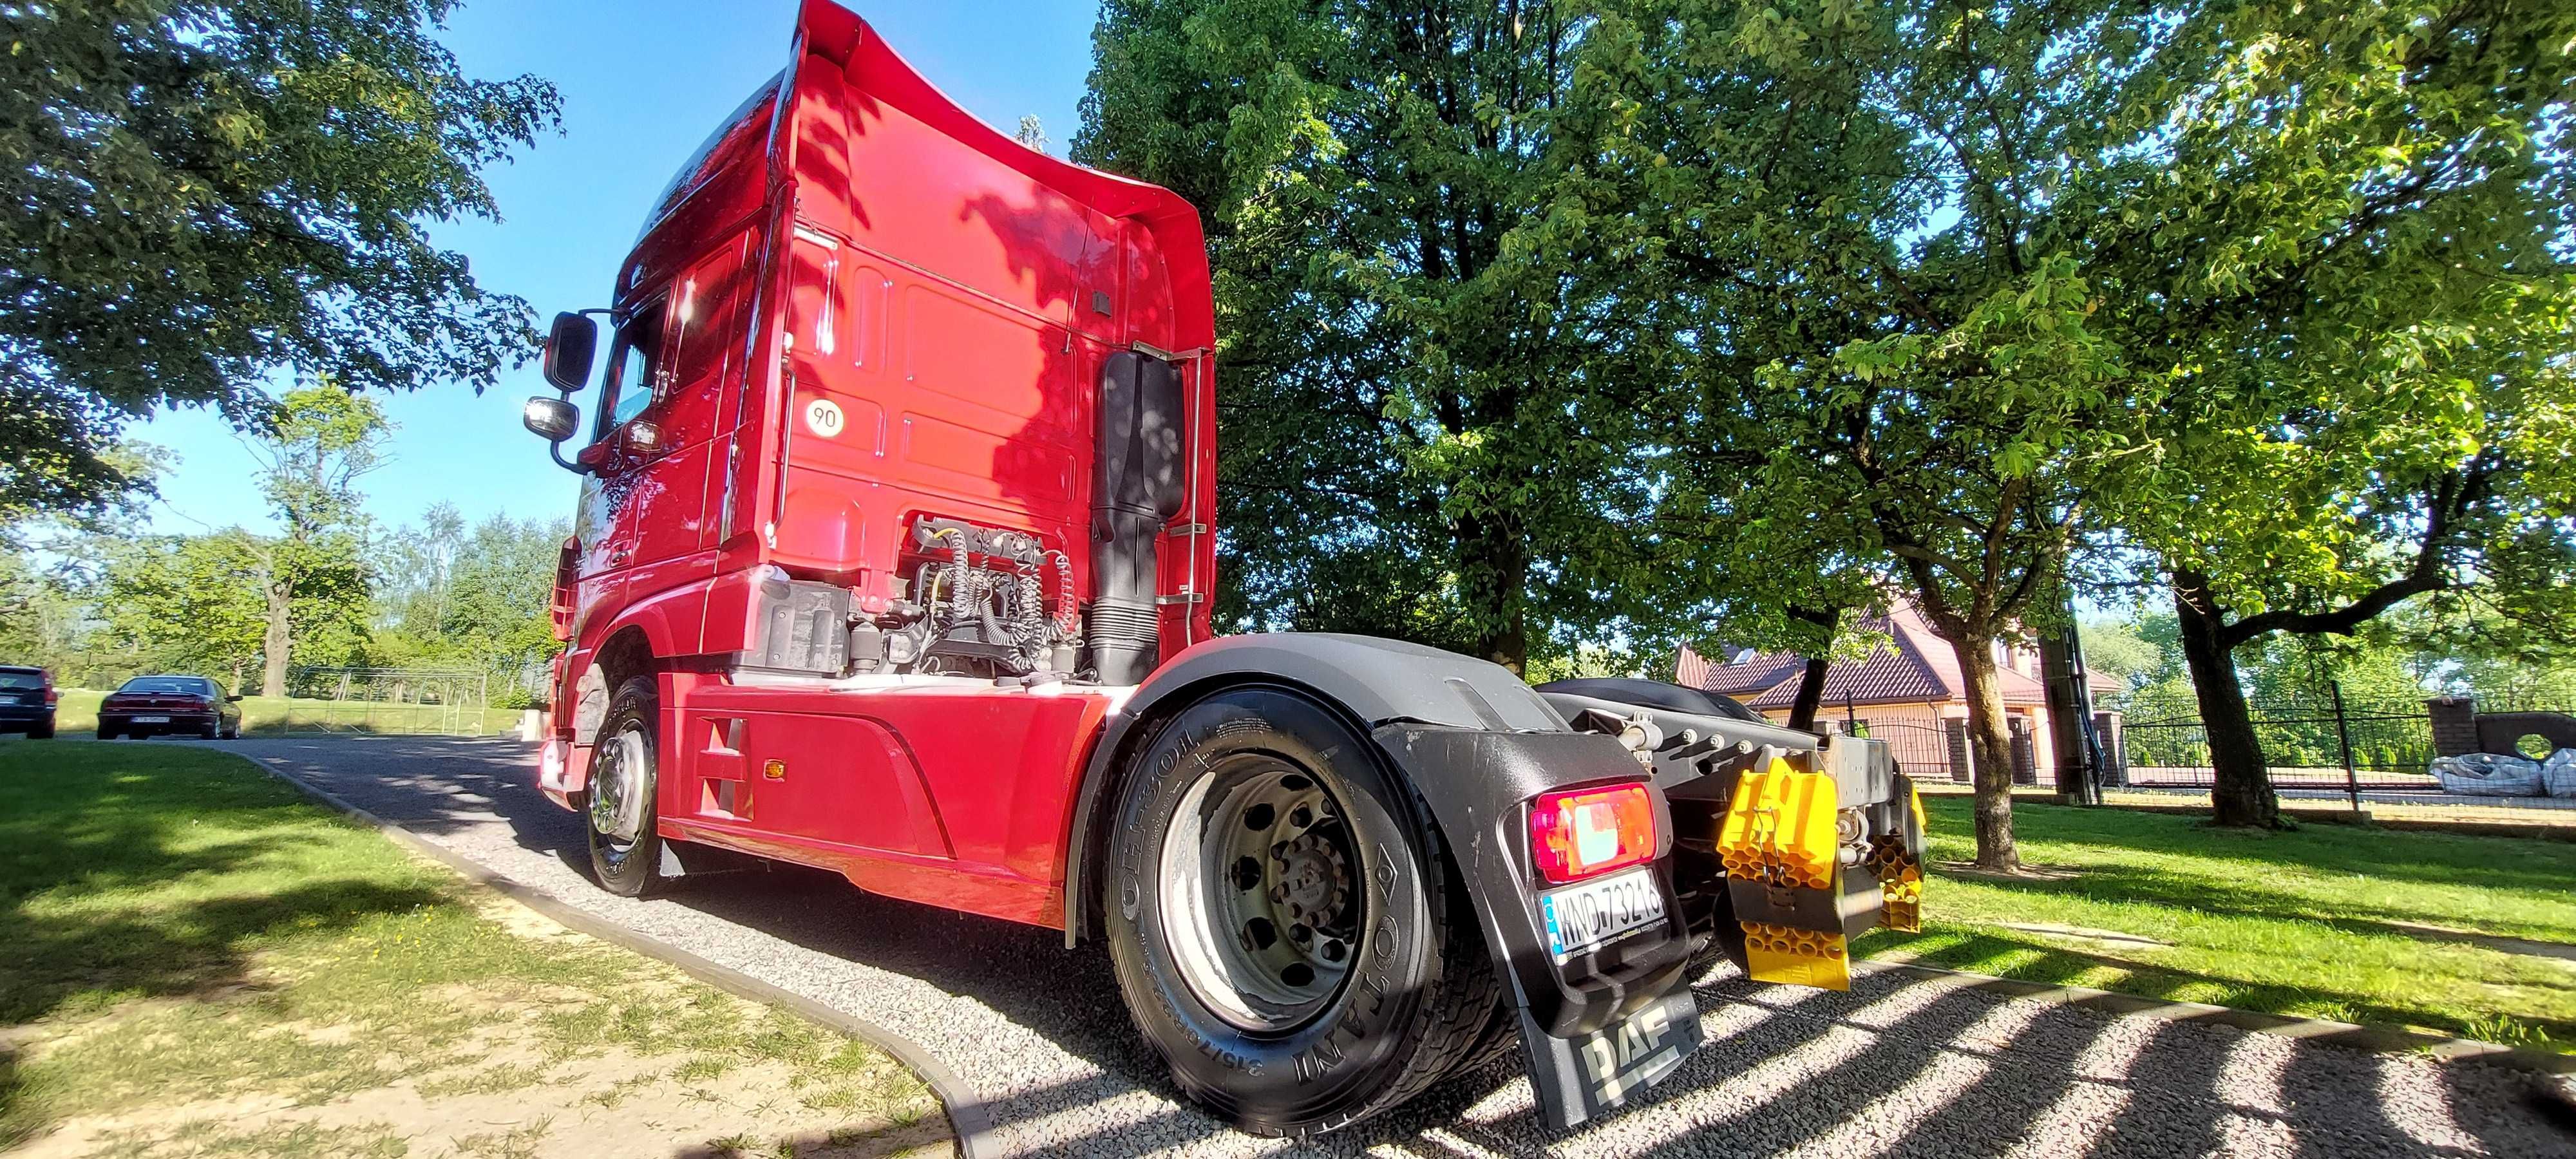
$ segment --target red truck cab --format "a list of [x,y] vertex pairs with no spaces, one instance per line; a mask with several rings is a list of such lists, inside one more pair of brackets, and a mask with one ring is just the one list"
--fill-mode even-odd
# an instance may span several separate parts
[[[1131,1010],[1186,1092],[1247,1129],[1300,1136],[1354,1122],[1520,1040],[1551,1120],[1567,1124],[1609,1108],[1671,1070],[1699,1037],[1684,973],[1695,954],[1747,955],[1717,845],[1736,782],[1784,755],[1889,831],[1892,767],[1850,743],[1825,761],[1814,737],[1677,715],[1644,743],[1639,705],[1542,695],[1499,667],[1409,644],[1340,636],[1214,637],[1217,334],[1198,212],[1167,190],[1066,163],[1015,143],[954,106],[837,3],[807,0],[787,68],[729,115],[659,198],[604,307],[555,319],[545,373],[565,398],[531,398],[525,419],[584,480],[554,599],[561,654],[537,782],[586,818],[595,872],[608,889],[641,894],[711,847],[829,868],[867,891],[1108,940]],[[1836,879],[1799,920],[1847,928],[1864,893]]]

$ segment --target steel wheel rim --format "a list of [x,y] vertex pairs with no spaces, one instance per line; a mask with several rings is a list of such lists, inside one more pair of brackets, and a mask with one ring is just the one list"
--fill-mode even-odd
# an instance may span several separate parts
[[1273,1035],[1291,1032],[1318,1018],[1340,993],[1360,952],[1360,932],[1367,928],[1366,874],[1344,810],[1317,777],[1279,758],[1254,753],[1220,763],[1196,781],[1182,798],[1162,849],[1160,885],[1165,937],[1183,984],[1209,1009],[1238,1030]]
[[591,787],[590,820],[594,829],[615,848],[630,847],[640,836],[646,796],[649,791],[649,763],[642,727],[629,722],[600,750]]

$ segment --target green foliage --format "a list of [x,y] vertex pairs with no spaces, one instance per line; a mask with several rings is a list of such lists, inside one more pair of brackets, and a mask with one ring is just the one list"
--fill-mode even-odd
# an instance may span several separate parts
[[[554,638],[550,610],[559,548],[570,531],[564,519],[520,521],[497,515],[468,530],[453,506],[440,502],[425,512],[417,528],[386,540],[376,569],[386,580],[380,600],[378,647],[382,658],[405,664],[480,669],[499,675],[509,687],[528,663],[551,656],[561,646]],[[495,704],[508,698],[496,687]]]
[[265,558],[254,536],[234,530],[207,535],[139,538],[101,543],[106,553],[97,603],[108,640],[124,655],[123,669],[196,672],[221,681],[234,692],[244,691],[245,674],[257,668],[266,628]]
[[368,0],[318,5],[299,0],[55,0],[11,9],[0,70],[0,298],[11,305],[0,317],[0,514],[92,507],[138,479],[112,452],[118,430],[161,405],[210,406],[246,432],[264,429],[271,416],[259,384],[278,368],[356,391],[411,389],[442,380],[485,386],[535,344],[526,304],[477,286],[463,257],[429,242],[429,224],[498,213],[477,171],[556,124],[559,96],[536,77],[471,81],[431,35],[451,0]]
[[1673,636],[1686,610],[1656,598],[1652,475],[1637,458],[1652,396],[1668,369],[1636,355],[1628,312],[1603,309],[1583,283],[1604,271],[1587,259],[1580,179],[1554,162],[1552,123],[1580,32],[1554,10],[1442,3],[1426,14],[1379,4],[1318,6],[1270,0],[1115,0],[1103,6],[1076,159],[1174,187],[1208,215],[1222,351],[1224,618],[1237,625],[1375,632],[1461,649],[1514,665],[1586,638]]

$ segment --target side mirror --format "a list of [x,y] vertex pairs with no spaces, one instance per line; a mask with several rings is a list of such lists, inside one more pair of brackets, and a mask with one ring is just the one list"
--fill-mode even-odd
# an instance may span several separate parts
[[587,314],[557,313],[545,344],[542,366],[544,378],[560,391],[569,394],[581,391],[589,381],[598,341],[598,326]]
[[523,406],[523,423],[528,430],[552,443],[559,443],[574,434],[579,426],[580,412],[578,407],[565,399],[542,396],[530,397]]
[[231,694],[226,697],[227,702],[238,703],[244,700],[243,694]]

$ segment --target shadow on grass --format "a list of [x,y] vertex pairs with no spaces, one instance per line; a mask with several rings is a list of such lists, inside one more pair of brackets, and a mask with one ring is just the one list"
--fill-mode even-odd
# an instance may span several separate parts
[[[2545,896],[2559,896],[2576,887],[2576,845],[2561,842],[2322,825],[2275,833],[2216,829],[2193,817],[2126,811],[2116,807],[2080,808],[2016,802],[2016,833],[2025,844],[2066,843],[2119,849],[2144,855],[2175,856],[2415,884],[2526,891]],[[1969,833],[1966,801],[1926,801],[1936,832],[1955,835]],[[2091,862],[2083,866],[2089,876],[2107,867]]]
[[[2451,1014],[2425,1008],[2374,1001],[2349,991],[2292,985],[2203,972],[2187,973],[2041,941],[1983,933],[1944,931],[1880,944],[1905,946],[1910,963],[2053,985],[2082,984],[2162,1001],[2191,1002],[2257,1011],[2335,1010],[2335,1020],[2390,1027],[2433,1026],[2460,1035],[2472,1028]],[[2576,1041],[2576,1020],[2523,1016],[2516,1019],[2560,1042]],[[2120,971],[2124,976],[2114,987],[2078,981],[2096,967]],[[1864,944],[1863,953],[1878,948]]]
[[339,821],[316,811],[291,790],[219,754],[173,746],[134,747],[74,742],[0,754],[0,956],[0,1025],[20,1025],[61,1011],[66,1003],[104,1004],[124,997],[176,995],[241,984],[257,947],[290,935],[343,930],[363,919],[447,900],[439,889],[392,864],[382,877],[325,855]]

